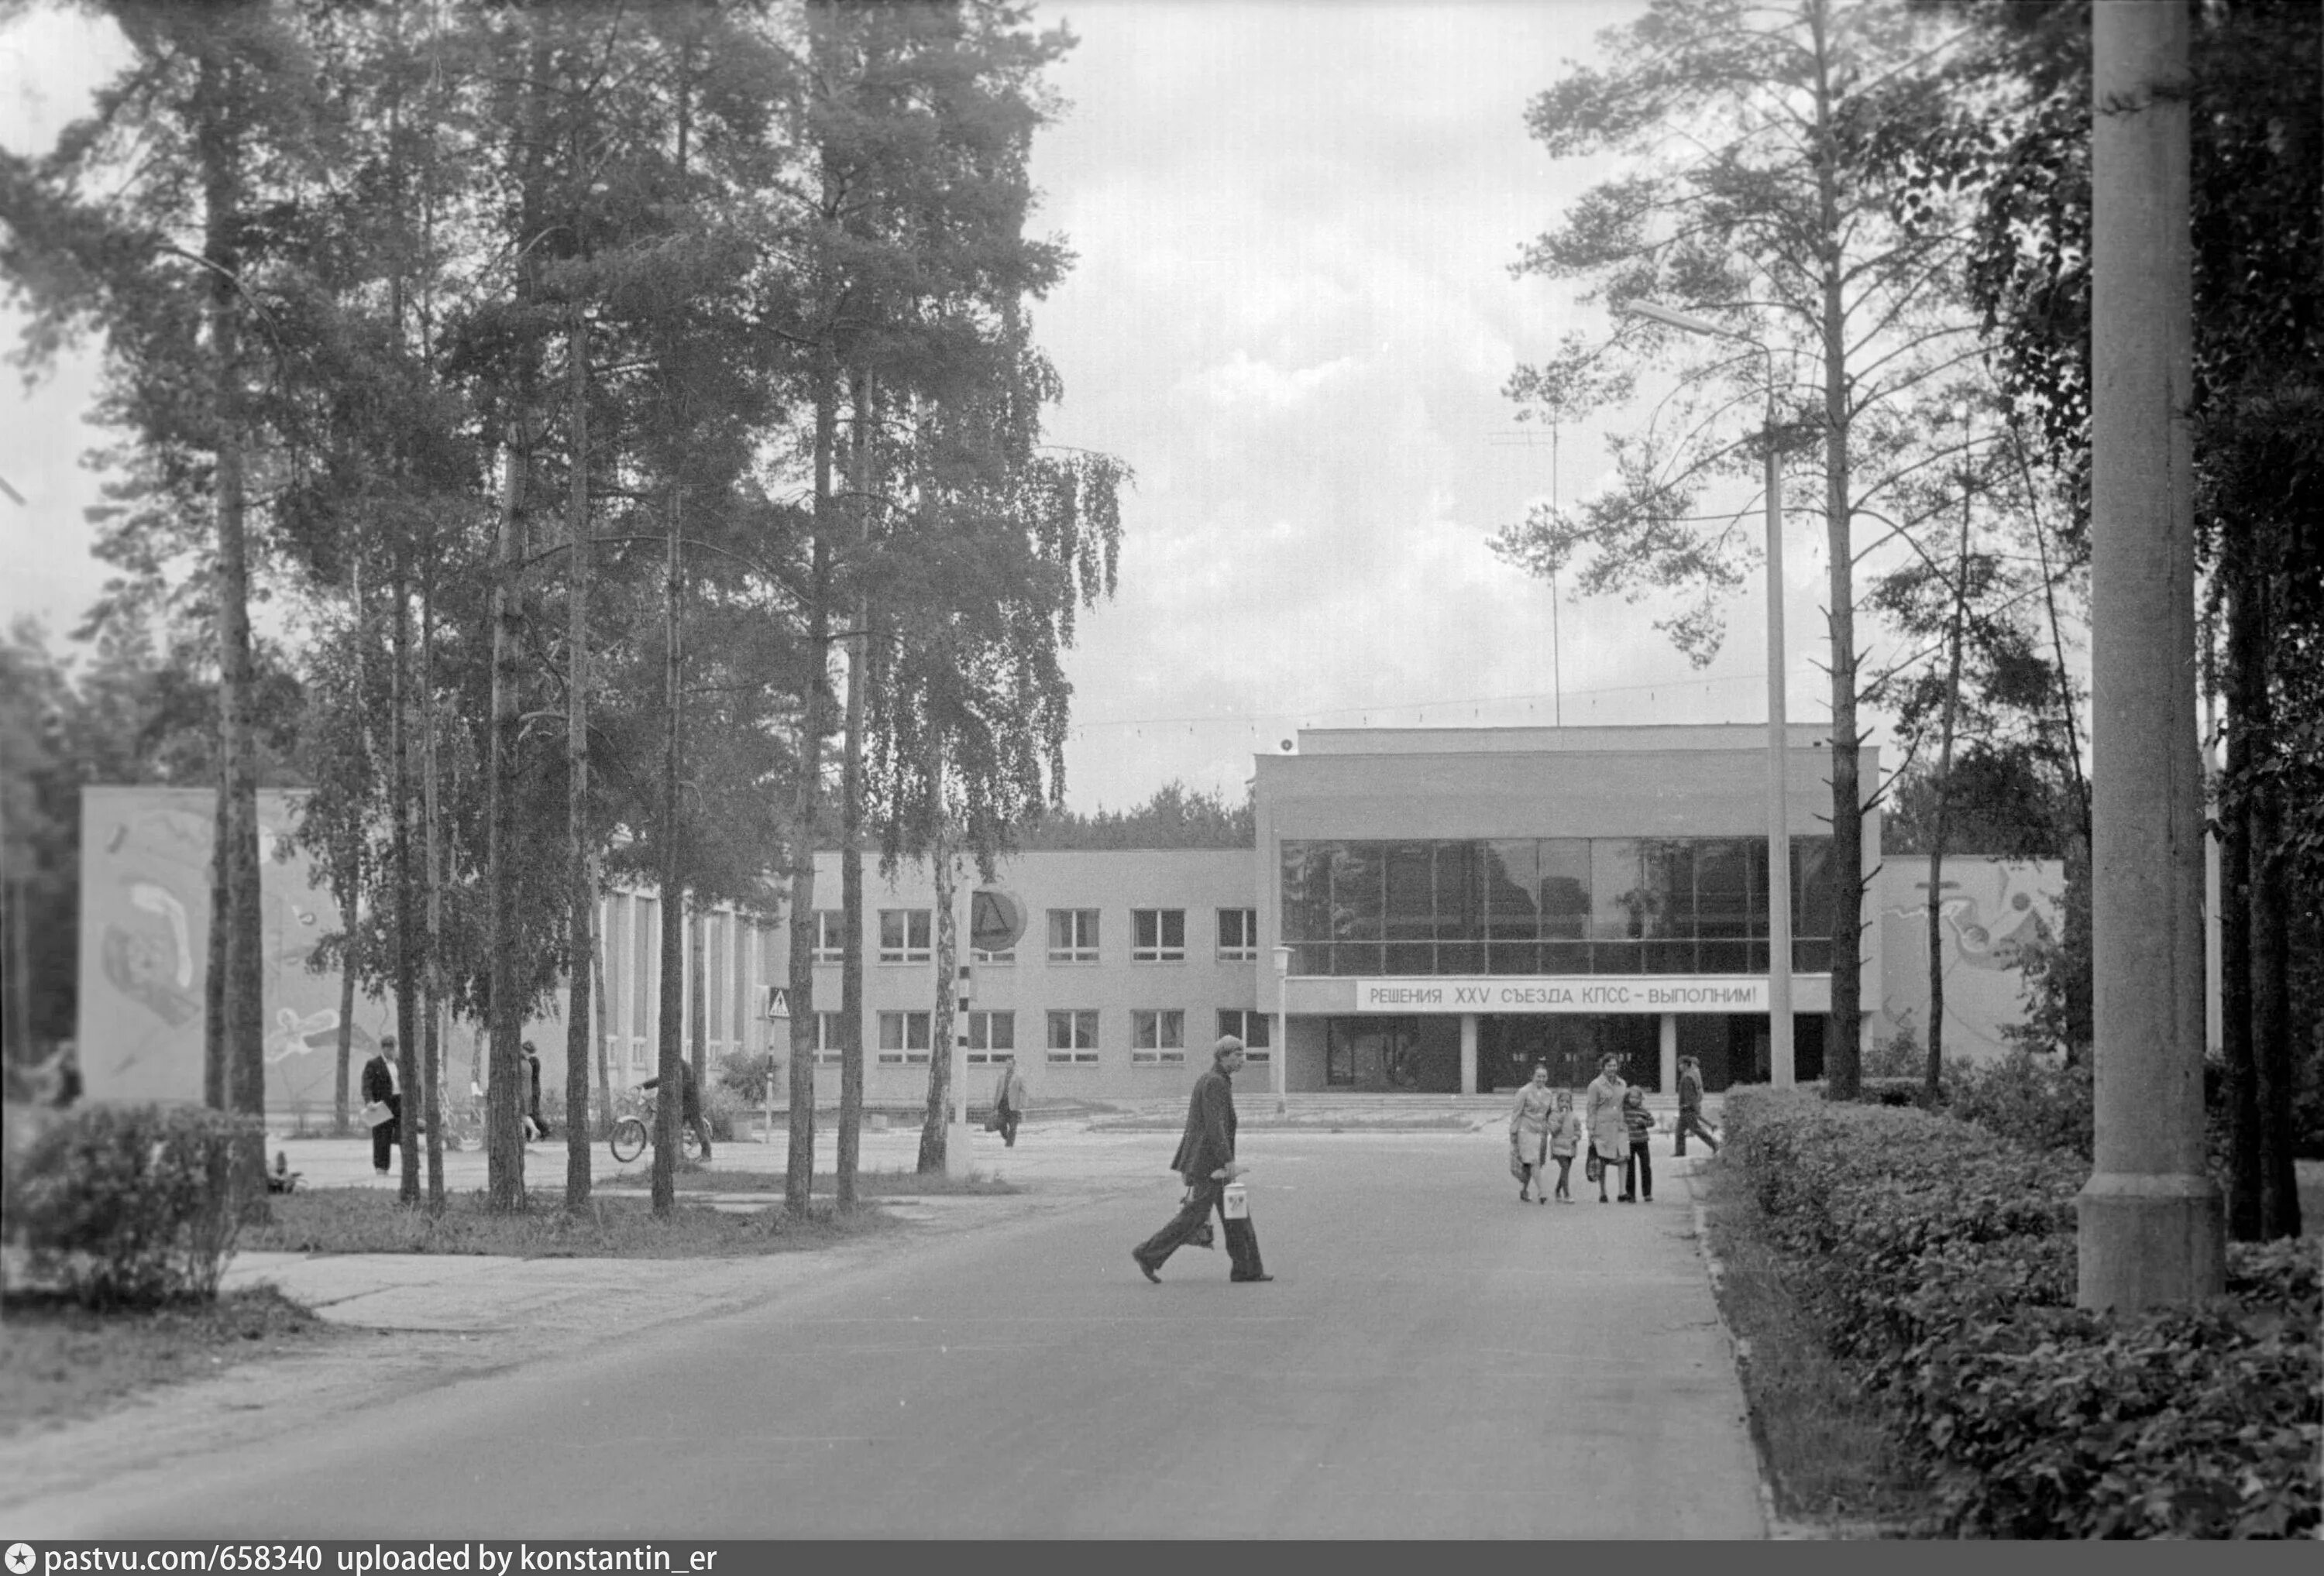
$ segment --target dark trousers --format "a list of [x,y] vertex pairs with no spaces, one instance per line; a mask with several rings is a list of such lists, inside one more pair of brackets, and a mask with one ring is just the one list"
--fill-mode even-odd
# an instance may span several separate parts
[[1224,1214],[1224,1183],[1218,1179],[1190,1180],[1188,1195],[1178,1212],[1162,1229],[1134,1250],[1140,1261],[1158,1269],[1175,1249],[1188,1241],[1214,1210],[1223,1226],[1233,1279],[1250,1279],[1264,1273],[1254,1230],[1249,1219],[1230,1219]]
[[1648,1141],[1645,1139],[1632,1139],[1624,1172],[1624,1194],[1628,1197],[1651,1199],[1653,1179]]
[[390,1092],[383,1101],[394,1114],[387,1120],[371,1128],[374,1164],[376,1171],[384,1172],[391,1167],[392,1155],[400,1144],[401,1098],[399,1093]]
[[1714,1155],[1720,1147],[1719,1140],[1703,1123],[1699,1108],[1682,1108],[1677,1122],[1674,1152],[1679,1157],[1685,1157],[1687,1138],[1691,1131],[1710,1147]]
[[1020,1119],[1020,1113],[1010,1106],[1001,1105],[997,1111],[998,1130],[1004,1140],[1005,1147],[1013,1147]]

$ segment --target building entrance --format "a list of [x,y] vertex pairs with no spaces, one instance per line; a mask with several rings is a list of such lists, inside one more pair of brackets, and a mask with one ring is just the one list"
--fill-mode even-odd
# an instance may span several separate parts
[[1458,1092],[1461,1088],[1460,1019],[1449,1016],[1365,1016],[1326,1019],[1326,1087],[1364,1092]]
[[1481,1015],[1479,1025],[1478,1083],[1480,1092],[1515,1088],[1527,1081],[1536,1062],[1548,1066],[1552,1086],[1580,1091],[1595,1077],[1603,1055],[1620,1055],[1624,1080],[1653,1091],[1659,1089],[1659,1018],[1646,1014],[1575,1015]]

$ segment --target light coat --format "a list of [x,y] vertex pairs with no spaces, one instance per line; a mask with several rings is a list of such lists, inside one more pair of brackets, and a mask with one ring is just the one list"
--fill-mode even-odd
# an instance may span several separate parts
[[1622,1100],[1627,1085],[1618,1074],[1601,1072],[1586,1090],[1586,1120],[1593,1150],[1607,1163],[1619,1165],[1628,1158],[1628,1135],[1622,1113]]
[[1553,1157],[1571,1157],[1578,1153],[1582,1132],[1580,1118],[1569,1108],[1557,1113],[1550,1129],[1549,1152]]
[[1520,1162],[1536,1166],[1545,1164],[1547,1142],[1554,1111],[1555,1092],[1545,1086],[1528,1083],[1518,1089],[1510,1119],[1510,1140]]

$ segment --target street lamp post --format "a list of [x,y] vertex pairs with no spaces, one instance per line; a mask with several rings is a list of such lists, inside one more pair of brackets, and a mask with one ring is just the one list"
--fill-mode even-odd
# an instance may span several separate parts
[[1276,992],[1271,1050],[1272,1079],[1277,1115],[1285,1114],[1287,1083],[1287,1015],[1286,1000],[1287,978],[1293,956],[1292,947],[1278,944],[1272,954],[1276,982]]
[[1783,600],[1783,529],[1773,353],[1761,342],[1704,319],[1643,300],[1630,300],[1618,309],[1692,333],[1736,339],[1761,352],[1767,363],[1764,426],[1767,634],[1767,746],[1766,783],[1770,1048],[1770,1082],[1778,1088],[1795,1083],[1792,982],[1793,972],[1790,862],[1786,805],[1788,737],[1784,679],[1785,647]]

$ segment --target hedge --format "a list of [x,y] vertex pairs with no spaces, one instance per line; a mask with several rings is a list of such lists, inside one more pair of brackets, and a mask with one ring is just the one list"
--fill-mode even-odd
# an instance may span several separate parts
[[46,1127],[7,1159],[4,1186],[0,1184],[0,1230],[23,1249],[32,1276],[60,1284],[77,1300],[94,1309],[213,1299],[240,1230],[232,1172],[238,1147],[257,1153],[258,1120],[195,1107],[92,1105]]
[[1728,1097],[1726,1131],[1801,1300],[1831,1352],[1852,1365],[1936,1481],[1935,1508],[1923,1531],[1983,1536],[2290,1536],[2319,1526],[2317,1461],[2324,1401],[2319,1367],[2316,1243],[2231,1247],[2228,1296],[2208,1307],[2116,1318],[2076,1311],[2073,1198],[2088,1166],[2071,1154],[2034,1148],[1949,1117],[1913,1110],[1828,1102],[1810,1092],[1744,1091]]

